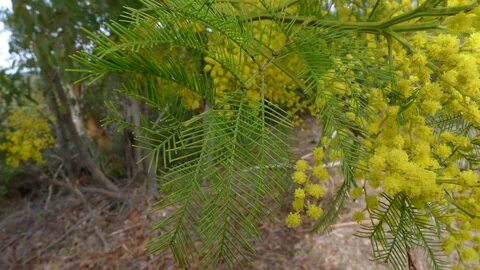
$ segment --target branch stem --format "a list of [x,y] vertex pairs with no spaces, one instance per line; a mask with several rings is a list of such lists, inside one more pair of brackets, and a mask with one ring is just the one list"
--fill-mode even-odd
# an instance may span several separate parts
[[279,16],[268,14],[258,14],[242,18],[241,21],[246,22],[264,20],[280,20],[286,22],[304,23],[308,20],[308,24],[334,28],[340,28],[346,30],[353,30],[370,33],[378,33],[389,29],[401,32],[434,29],[438,28],[438,22],[433,22],[415,23],[403,25],[398,25],[404,22],[410,21],[417,18],[426,17],[434,17],[451,16],[463,12],[467,12],[477,7],[479,3],[454,7],[450,7],[434,8],[423,5],[409,12],[385,20],[374,22],[341,22],[330,20],[325,20],[312,16]]

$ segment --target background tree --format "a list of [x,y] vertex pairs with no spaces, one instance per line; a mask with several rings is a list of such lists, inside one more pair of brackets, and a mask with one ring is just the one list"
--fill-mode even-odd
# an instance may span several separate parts
[[[105,174],[89,152],[89,148],[82,139],[72,117],[72,106],[83,108],[82,115],[88,116],[87,127],[99,128],[97,119],[103,117],[97,113],[105,113],[104,110],[90,110],[94,107],[103,107],[102,100],[95,99],[96,106],[92,106],[93,97],[98,97],[104,93],[105,86],[115,87],[113,80],[107,80],[92,87],[95,91],[81,91],[82,86],[73,84],[77,77],[66,70],[73,67],[73,63],[69,56],[81,49],[87,49],[90,45],[82,28],[89,29],[95,31],[107,20],[118,16],[124,5],[135,6],[136,1],[36,1],[20,0],[12,2],[12,12],[6,12],[4,21],[12,33],[10,44],[10,50],[16,60],[15,68],[26,76],[38,76],[42,83],[38,90],[50,106],[49,106],[56,118],[55,125],[56,135],[63,161],[69,175],[78,174],[79,169],[73,159],[74,153],[78,153],[80,162],[87,168],[94,178],[109,190],[118,193],[118,187]],[[90,101],[90,106],[84,101]],[[74,146],[73,150],[70,145]]]

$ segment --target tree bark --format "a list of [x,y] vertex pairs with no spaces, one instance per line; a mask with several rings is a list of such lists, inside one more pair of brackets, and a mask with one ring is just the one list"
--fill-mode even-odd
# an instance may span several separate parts
[[62,117],[58,120],[63,122],[77,151],[81,160],[90,172],[92,174],[93,178],[99,181],[107,188],[112,191],[120,193],[120,189],[105,175],[93,160],[89,154],[86,148],[83,144],[74,124],[71,114],[69,102],[57,72],[51,68],[48,72],[49,79],[54,89],[54,91],[59,101],[61,106],[60,111],[60,117]]

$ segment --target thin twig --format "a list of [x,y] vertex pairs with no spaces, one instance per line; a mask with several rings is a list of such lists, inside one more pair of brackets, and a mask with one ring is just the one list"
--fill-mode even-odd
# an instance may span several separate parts
[[47,211],[51,198],[53,189],[53,187],[50,183],[48,190],[49,190],[48,194],[44,207],[44,211]]
[[111,233],[110,232],[110,236],[111,236],[127,231],[132,229],[143,225],[144,224],[136,224],[131,226],[115,231]]

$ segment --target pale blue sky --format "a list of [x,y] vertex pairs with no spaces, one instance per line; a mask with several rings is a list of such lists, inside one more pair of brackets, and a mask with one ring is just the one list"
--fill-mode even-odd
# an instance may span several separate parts
[[[9,55],[9,47],[8,42],[10,35],[9,31],[4,30],[4,24],[0,22],[0,69],[3,68],[9,67],[11,65],[11,61]],[[0,8],[4,8],[6,7],[10,9],[11,9],[11,1],[9,0],[0,0]]]

